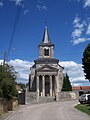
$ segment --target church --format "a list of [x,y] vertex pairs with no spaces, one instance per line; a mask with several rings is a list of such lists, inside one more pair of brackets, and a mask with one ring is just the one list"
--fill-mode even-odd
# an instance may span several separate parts
[[41,42],[38,46],[39,50],[39,58],[35,60],[34,61],[34,65],[30,68],[31,72],[29,76],[29,92],[34,94],[35,95],[36,93],[36,100],[38,97],[38,99],[42,97],[44,98],[48,97],[52,97],[57,99],[55,100],[58,101],[58,93],[60,93],[62,88],[64,75],[63,74],[63,67],[59,65],[59,60],[55,58],[54,57],[54,50],[55,46],[52,42],[49,36],[48,29],[48,28],[46,25],[44,32],[43,38]]

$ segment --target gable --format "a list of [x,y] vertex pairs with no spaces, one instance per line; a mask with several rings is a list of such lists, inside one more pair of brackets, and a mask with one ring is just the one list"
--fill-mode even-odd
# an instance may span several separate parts
[[47,72],[45,71],[50,72],[54,72],[58,71],[58,69],[50,66],[51,65],[44,65],[44,66],[37,69],[36,70],[36,71],[41,72]]

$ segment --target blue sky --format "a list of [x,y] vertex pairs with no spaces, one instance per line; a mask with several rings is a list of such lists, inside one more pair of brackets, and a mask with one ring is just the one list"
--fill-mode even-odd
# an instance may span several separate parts
[[28,77],[30,72],[29,68],[32,66],[34,60],[38,58],[38,44],[42,41],[44,30],[45,25],[47,25],[51,41],[55,44],[55,58],[57,58],[60,60],[60,64],[65,68],[65,73],[66,71],[69,75],[72,85],[90,85],[90,83],[86,80],[85,80],[83,71],[81,66],[82,62],[83,51],[90,41],[90,0],[0,0],[0,42],[1,40],[0,47],[0,61],[2,62],[3,58],[3,54],[5,50],[7,53],[7,62],[8,62],[14,66],[16,71],[20,74],[19,75],[18,81],[26,83],[28,81]]

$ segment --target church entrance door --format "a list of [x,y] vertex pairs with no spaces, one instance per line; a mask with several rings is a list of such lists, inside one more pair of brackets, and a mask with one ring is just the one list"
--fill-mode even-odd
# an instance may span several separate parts
[[45,78],[45,96],[49,96],[50,94],[50,79],[48,75],[46,75]]

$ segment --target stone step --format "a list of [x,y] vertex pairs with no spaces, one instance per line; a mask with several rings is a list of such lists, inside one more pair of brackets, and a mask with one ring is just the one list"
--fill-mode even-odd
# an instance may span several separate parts
[[46,97],[39,97],[39,102],[42,103],[51,102],[55,102],[55,98],[50,96]]
[[37,93],[33,92],[30,92],[26,93],[26,95],[25,100],[27,104],[32,103],[40,103],[53,102],[55,101],[55,97],[53,96],[48,96],[42,97],[44,96],[41,97],[40,95],[37,99]]

